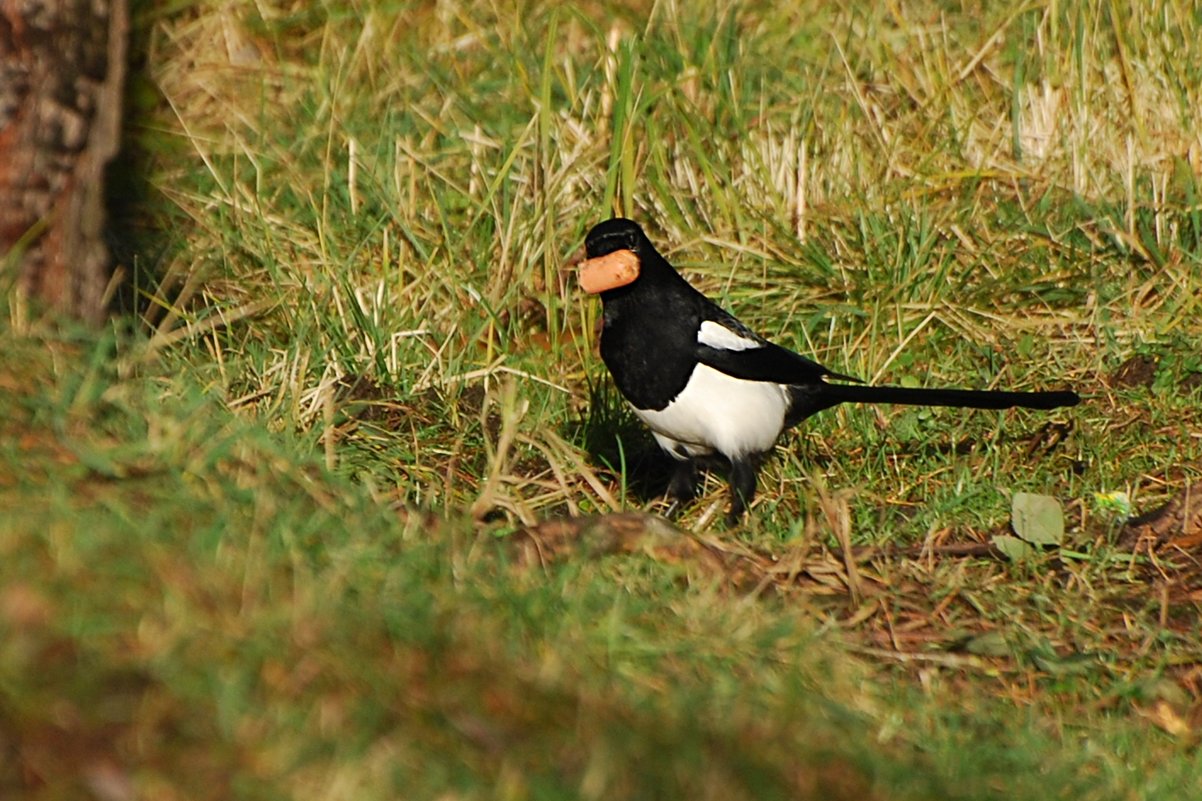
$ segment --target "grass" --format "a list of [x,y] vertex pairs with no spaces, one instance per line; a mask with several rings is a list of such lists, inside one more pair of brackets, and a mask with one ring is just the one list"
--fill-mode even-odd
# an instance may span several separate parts
[[[144,3],[137,8],[129,158],[115,189],[128,291],[122,315],[101,333],[52,326],[9,296],[0,359],[0,795],[20,797],[809,798],[1180,798],[1198,795],[1198,533],[1137,554],[1127,533],[1095,508],[1094,493],[1126,491],[1138,512],[1191,492],[1201,465],[1198,340],[1201,257],[1198,16],[1179,4],[839,8],[759,3],[689,12],[673,3],[496,6],[370,2],[310,8]],[[737,530],[719,526],[727,492],[717,479],[670,531],[645,521],[559,524],[559,517],[657,506],[650,440],[623,407],[594,352],[595,305],[576,290],[570,266],[588,226],[614,212],[636,217],[688,277],[760,331],[837,369],[886,383],[1078,389],[1088,402],[1056,413],[846,408],[810,420],[768,460],[754,514]],[[1014,491],[1054,494],[1066,506],[1067,550],[1020,563],[950,552],[1006,531]]]

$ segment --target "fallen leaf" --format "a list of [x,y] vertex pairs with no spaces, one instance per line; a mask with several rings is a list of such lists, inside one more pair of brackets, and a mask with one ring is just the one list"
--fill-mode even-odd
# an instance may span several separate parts
[[1014,494],[1012,501],[1012,526],[1016,534],[1023,540],[1034,545],[1061,545],[1064,537],[1064,522],[1063,513],[1060,503],[1053,497],[1038,494],[1019,492]]
[[1035,549],[1028,543],[1017,537],[1009,535],[995,535],[991,540],[993,546],[1011,561],[1019,561],[1029,558],[1035,554]]

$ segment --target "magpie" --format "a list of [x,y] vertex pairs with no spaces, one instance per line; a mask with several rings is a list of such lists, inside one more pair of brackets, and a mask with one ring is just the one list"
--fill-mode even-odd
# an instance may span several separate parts
[[598,224],[586,235],[586,260],[579,265],[578,280],[585,293],[598,294],[604,308],[599,351],[618,389],[675,464],[666,493],[675,505],[695,498],[699,468],[718,460],[728,465],[732,498],[727,523],[737,523],[754,497],[759,464],[784,431],[820,411],[842,403],[886,403],[988,409],[1022,408],[1049,409],[1078,404],[1079,396],[1073,391],[1023,392],[870,386],[764,339],[689,284],[655,248],[637,222],[616,217]]

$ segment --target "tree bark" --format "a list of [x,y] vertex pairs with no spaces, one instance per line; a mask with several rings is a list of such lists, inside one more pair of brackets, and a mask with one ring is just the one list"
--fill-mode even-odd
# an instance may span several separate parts
[[128,0],[0,0],[0,263],[7,274],[16,269],[18,290],[58,311],[93,322],[102,320],[110,270],[109,253],[104,241],[105,212],[104,172],[119,147],[121,99],[125,73],[128,32]]

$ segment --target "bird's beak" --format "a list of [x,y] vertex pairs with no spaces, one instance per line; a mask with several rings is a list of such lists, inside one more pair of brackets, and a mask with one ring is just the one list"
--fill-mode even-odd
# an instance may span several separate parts
[[640,270],[640,259],[632,250],[621,249],[599,257],[586,260],[580,264],[578,277],[581,288],[587,293],[594,294],[618,288],[629,284],[638,278]]

